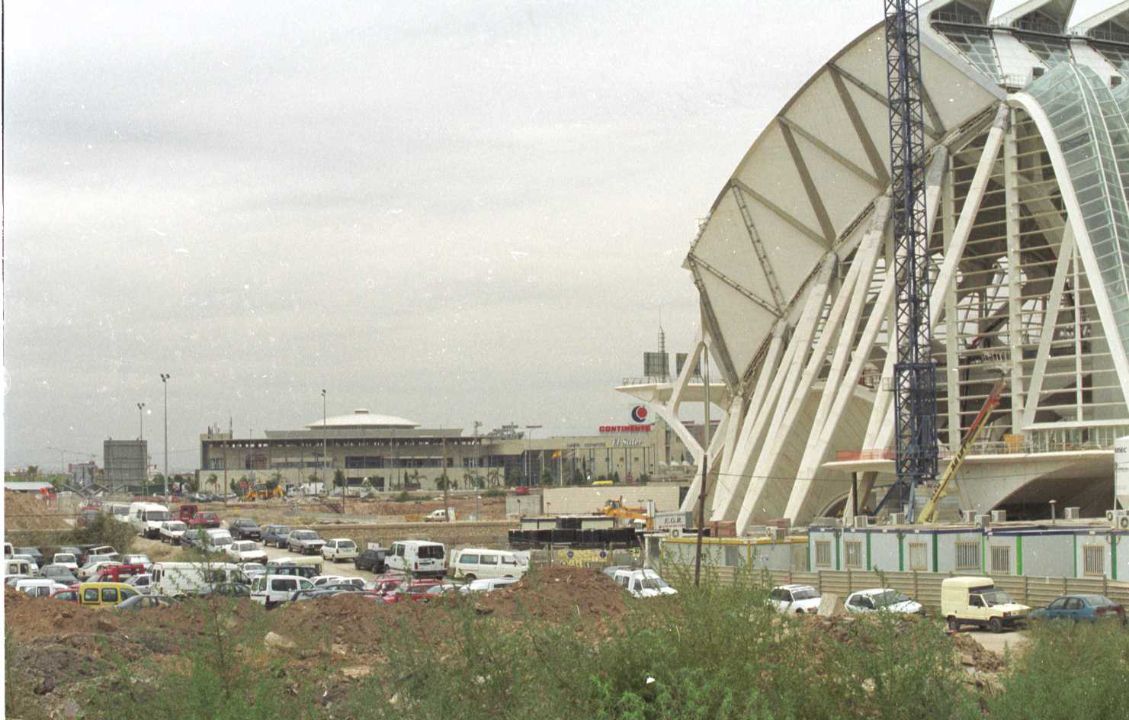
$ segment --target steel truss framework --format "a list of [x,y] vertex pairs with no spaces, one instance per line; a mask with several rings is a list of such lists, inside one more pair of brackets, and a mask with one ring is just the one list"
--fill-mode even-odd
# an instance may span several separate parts
[[[1129,84],[1116,86],[1108,19],[1087,26],[1104,40],[1062,34],[1075,59],[1042,62],[1022,88],[1002,85],[937,27],[938,12],[955,4],[934,2],[921,10],[935,25],[921,36],[926,129],[925,226],[929,244],[931,359],[938,365],[936,424],[943,455],[953,452],[1002,372],[1010,378],[1005,393],[965,465],[947,509],[1038,506],[1049,498],[1096,513],[1110,504],[1113,438],[1129,434],[1129,207]],[[772,517],[803,521],[845,505],[874,503],[873,487],[892,481],[895,422],[891,388],[896,357],[890,204],[875,153],[886,131],[882,43],[882,27],[878,25],[829,62],[763,132],[720,195],[685,261],[702,297],[703,326],[697,352],[710,352],[725,380],[721,427],[711,442],[708,511],[712,520],[735,520],[741,533]],[[672,388],[622,388],[650,402],[674,427],[687,392],[682,378]],[[790,181],[787,169],[801,154],[804,170]],[[683,509],[694,509],[699,477]],[[956,3],[974,11],[987,3]],[[1031,25],[1023,14],[1010,22]]]

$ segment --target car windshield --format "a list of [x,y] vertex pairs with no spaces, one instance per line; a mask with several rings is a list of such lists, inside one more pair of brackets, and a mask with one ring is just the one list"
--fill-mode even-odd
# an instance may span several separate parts
[[214,537],[212,541],[214,545],[218,546],[231,544],[233,542],[231,537],[226,535],[222,536]]
[[296,539],[317,539],[317,534],[313,531],[295,531],[293,534]]
[[249,551],[255,549],[255,544],[252,542],[236,542],[231,545],[237,551]]
[[75,562],[75,558],[73,554],[65,553],[60,553],[55,555],[54,560],[57,563],[71,563]]
[[887,590],[873,596],[875,607],[887,607],[899,603],[905,602],[910,600],[909,596],[894,590]]
[[276,534],[286,534],[290,532],[289,526],[276,526],[270,529]]
[[350,540],[338,541],[338,548],[355,548],[355,543]]
[[146,511],[144,515],[146,521],[166,521],[170,519],[170,514],[166,511]]
[[797,600],[818,599],[820,596],[818,592],[813,588],[803,588],[801,589],[796,589],[792,591],[793,600]]
[[664,581],[658,578],[644,577],[641,582],[641,589],[660,590],[668,586]]
[[419,547],[418,552],[418,557],[422,559],[444,559],[444,548],[440,545],[424,545]]
[[1013,602],[1012,598],[1004,591],[1000,590],[985,591],[982,596],[986,604],[990,606],[1008,604]]
[[187,528],[186,524],[180,521],[171,521],[166,524],[166,528],[172,531],[182,531]]

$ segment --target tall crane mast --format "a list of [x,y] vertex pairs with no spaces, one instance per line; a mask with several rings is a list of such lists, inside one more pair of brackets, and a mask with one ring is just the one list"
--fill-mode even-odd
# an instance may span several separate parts
[[914,520],[916,488],[936,477],[937,469],[936,396],[936,367],[931,356],[929,240],[926,225],[924,128],[921,83],[918,0],[885,0],[893,230],[896,298],[896,362],[894,366],[894,404],[896,419],[896,487],[906,496],[905,512],[910,522]]

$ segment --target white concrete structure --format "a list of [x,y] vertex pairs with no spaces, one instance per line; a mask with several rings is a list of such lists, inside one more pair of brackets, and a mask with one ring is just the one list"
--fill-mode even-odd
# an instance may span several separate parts
[[[1091,18],[1072,18],[1072,0],[1032,0],[997,16],[990,0],[933,1],[921,6],[923,91],[928,159],[926,199],[933,254],[934,288],[930,310],[938,374],[938,424],[943,460],[959,443],[1001,372],[1009,381],[1002,400],[964,466],[952,494],[968,510],[1007,507],[1012,517],[1049,516],[1049,500],[1098,516],[1113,503],[1113,440],[1129,431],[1129,90],[1129,1]],[[859,482],[859,507],[875,503],[875,492],[894,480],[891,327],[894,294],[889,223],[888,127],[884,27],[880,22],[843,49],[805,84],[757,138],[718,196],[685,261],[699,292],[703,326],[694,357],[707,349],[724,386],[710,390],[723,420],[710,447],[707,511],[712,520],[736,520],[738,533],[769,518],[787,517],[800,522],[847,507],[853,474]],[[621,387],[676,426],[680,403],[703,400],[702,383],[689,383],[690,361],[676,382]],[[701,459],[702,447],[688,437],[685,444]],[[682,506],[694,509],[697,483]]]

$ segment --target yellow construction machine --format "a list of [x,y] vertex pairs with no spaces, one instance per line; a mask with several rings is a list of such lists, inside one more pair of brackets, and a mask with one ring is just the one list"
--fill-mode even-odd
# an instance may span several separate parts
[[614,518],[617,526],[630,525],[639,529],[652,529],[653,520],[645,507],[639,507],[625,506],[622,496],[617,499],[609,499],[599,511],[603,515]]

